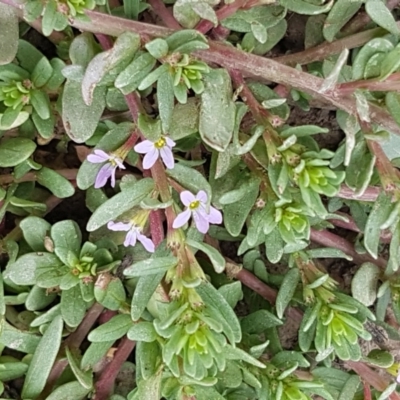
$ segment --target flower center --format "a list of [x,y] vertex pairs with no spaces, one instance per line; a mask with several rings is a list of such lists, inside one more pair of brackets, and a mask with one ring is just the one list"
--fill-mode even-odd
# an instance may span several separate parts
[[162,148],[166,145],[166,141],[165,138],[161,137],[161,138],[154,143],[154,144],[157,149],[161,149]]
[[190,210],[194,210],[198,208],[200,204],[200,201],[198,200],[196,200],[194,201],[189,204],[189,208]]

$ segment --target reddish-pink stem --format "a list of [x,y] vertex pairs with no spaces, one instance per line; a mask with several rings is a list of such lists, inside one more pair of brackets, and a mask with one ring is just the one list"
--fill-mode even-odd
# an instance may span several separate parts
[[370,262],[382,268],[386,268],[387,261],[381,257],[375,259],[368,254],[358,254],[355,250],[353,244],[343,238],[328,231],[324,230],[319,231],[312,228],[310,237],[313,242],[320,244],[324,246],[338,249],[342,251],[353,258],[353,261],[358,264],[361,264],[365,262]]
[[[276,300],[277,292],[276,290],[270,287],[263,282],[252,273],[248,270],[239,268],[236,264],[231,261],[232,260],[227,259],[226,270],[228,276],[232,277],[238,280],[258,294],[265,299],[274,306]],[[298,308],[289,307],[286,312],[287,316],[293,320],[299,323],[301,322],[303,314]]]
[[127,360],[134,348],[136,343],[130,340],[125,336],[121,341],[116,352],[115,351],[114,357],[110,363],[105,367],[95,385],[95,392],[93,400],[108,400],[111,393],[112,386],[124,362]]
[[164,240],[164,233],[162,215],[161,210],[154,210],[152,211],[151,211],[149,219],[150,219],[150,228],[152,239],[156,247]]
[[[377,391],[382,392],[389,386],[391,382],[384,377],[380,375],[365,364],[361,362],[350,361],[346,361],[345,364],[347,366],[357,373],[358,376],[365,382],[366,382],[376,389]],[[389,397],[390,400],[400,400],[400,395],[397,393],[392,393]]]
[[[79,348],[87,336],[90,330],[103,311],[104,307],[98,303],[95,303],[87,312],[84,318],[81,323],[78,327],[65,341],[62,348],[64,349],[66,347]],[[67,358],[62,358],[57,360],[53,367],[47,380],[46,386],[41,395],[40,399],[46,398],[49,393],[50,395],[51,390],[58,379],[61,375],[68,364]]]
[[151,6],[156,15],[158,15],[166,27],[171,29],[178,30],[182,29],[182,28],[170,11],[161,0],[148,0],[148,2]]

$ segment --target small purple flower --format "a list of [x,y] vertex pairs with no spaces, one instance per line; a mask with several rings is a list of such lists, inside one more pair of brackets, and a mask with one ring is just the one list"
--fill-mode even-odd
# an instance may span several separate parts
[[105,163],[101,168],[97,174],[94,187],[99,188],[103,187],[111,176],[111,186],[114,187],[115,185],[115,175],[117,167],[124,169],[123,160],[112,153],[110,155],[102,150],[96,149],[93,154],[88,155],[87,160],[92,163]]
[[115,231],[125,231],[127,232],[124,243],[125,247],[131,246],[135,246],[138,239],[147,251],[153,253],[155,250],[155,246],[152,240],[141,234],[142,229],[132,223],[115,222],[111,221],[107,225],[108,229]]
[[149,140],[145,140],[135,146],[134,149],[137,153],[144,154],[143,163],[143,169],[150,169],[155,163],[160,155],[164,163],[168,169],[174,169],[174,160],[172,150],[176,143],[171,139],[163,136],[155,142]]
[[186,210],[177,215],[173,223],[173,228],[179,228],[186,224],[192,215],[196,226],[200,233],[206,234],[209,229],[209,224],[220,224],[222,221],[222,213],[214,207],[210,206],[208,214],[206,210],[206,205],[208,197],[205,191],[200,190],[195,197],[190,191],[183,191],[180,195],[182,203],[187,207]]

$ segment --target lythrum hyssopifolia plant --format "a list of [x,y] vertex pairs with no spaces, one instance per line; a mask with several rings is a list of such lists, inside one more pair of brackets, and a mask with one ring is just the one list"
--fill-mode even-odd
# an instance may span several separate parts
[[91,0],[0,0],[0,397],[28,400],[207,400],[345,400],[400,399],[400,362],[392,344],[399,340],[400,312],[400,53],[399,2],[391,0],[237,0],[233,1]]

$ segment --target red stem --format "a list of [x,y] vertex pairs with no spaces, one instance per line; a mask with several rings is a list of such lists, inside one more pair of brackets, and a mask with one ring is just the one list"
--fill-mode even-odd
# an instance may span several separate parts
[[161,210],[152,210],[149,217],[150,221],[150,227],[152,239],[156,247],[164,240],[164,233],[162,215]]
[[382,268],[386,268],[387,261],[381,257],[375,260],[373,257],[366,253],[364,254],[358,254],[355,250],[353,244],[341,237],[325,230],[319,231],[311,228],[311,233],[310,237],[312,241],[327,247],[330,247],[338,249],[351,256],[356,264],[361,264],[365,262],[370,262]]
[[[377,391],[382,392],[389,386],[391,382],[363,363],[361,362],[350,361],[346,361],[345,365],[350,368],[357,373],[364,382],[366,382],[376,389]],[[400,395],[397,393],[392,393],[389,397],[390,400],[400,400]]]
[[95,392],[93,400],[108,400],[111,393],[112,386],[123,364],[128,358],[132,352],[134,348],[136,343],[130,340],[125,336],[121,341],[116,351],[112,360],[104,369],[95,385]]
[[158,15],[166,27],[171,29],[178,30],[182,29],[182,28],[170,11],[161,0],[148,0],[148,2],[151,6],[156,15]]

